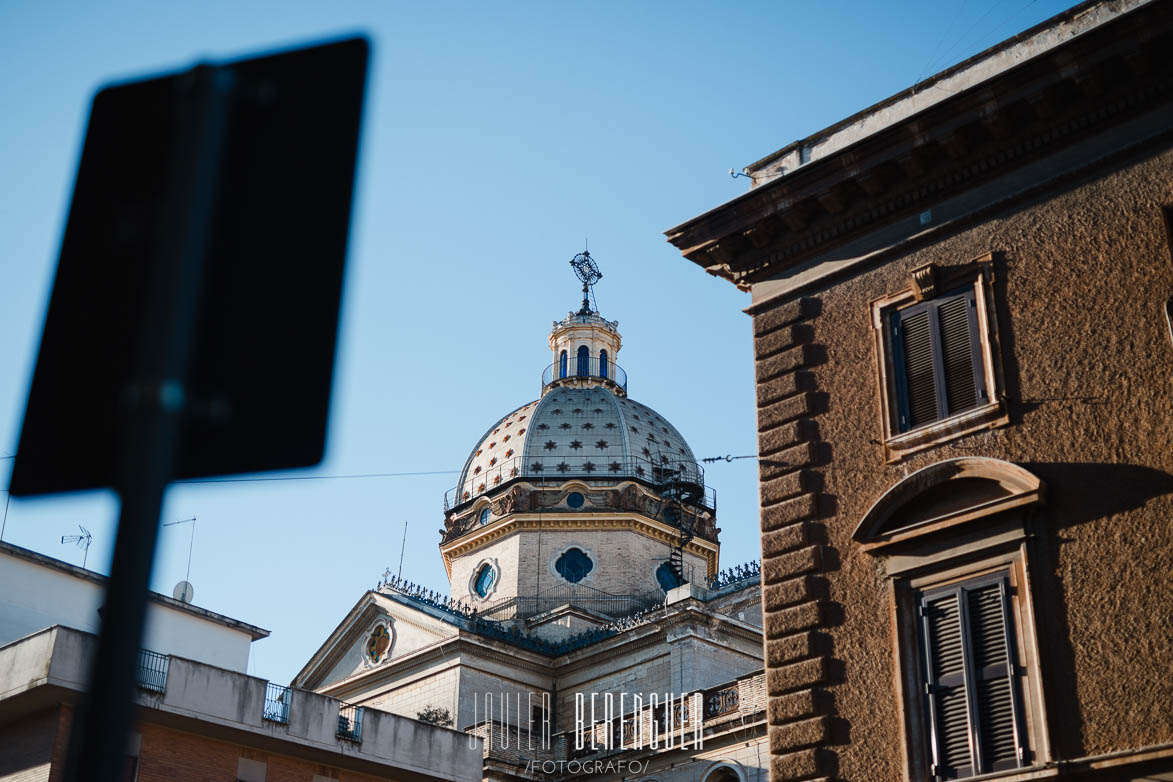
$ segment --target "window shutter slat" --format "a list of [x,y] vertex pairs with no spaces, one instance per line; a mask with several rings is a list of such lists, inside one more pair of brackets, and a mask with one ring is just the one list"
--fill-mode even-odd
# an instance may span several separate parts
[[963,295],[942,302],[937,309],[947,406],[949,413],[954,414],[977,406],[979,402],[974,365],[975,350],[974,335],[971,330],[970,305],[971,297]]
[[1006,584],[1004,580],[968,590],[967,599],[976,683],[975,692],[980,735],[980,765],[983,773],[1016,768],[1020,766],[1018,734],[1013,689],[1013,659],[1010,630],[1007,624],[1007,605]]
[[910,419],[909,427],[915,427],[938,419],[937,389],[934,371],[929,312],[926,308],[904,315],[901,319],[902,342],[907,398]]
[[934,763],[933,775],[940,779],[957,779],[974,775],[970,735],[969,712],[965,678],[965,656],[961,620],[960,592],[953,592],[924,600],[924,630],[927,658],[927,668]]

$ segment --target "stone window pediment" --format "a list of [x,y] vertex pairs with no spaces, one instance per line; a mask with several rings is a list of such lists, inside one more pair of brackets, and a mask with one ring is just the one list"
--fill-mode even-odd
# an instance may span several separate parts
[[956,527],[1009,509],[1044,501],[1045,484],[1027,470],[1011,463],[986,457],[961,457],[932,464],[911,474],[887,491],[866,513],[853,534],[865,551],[877,552],[891,545]]

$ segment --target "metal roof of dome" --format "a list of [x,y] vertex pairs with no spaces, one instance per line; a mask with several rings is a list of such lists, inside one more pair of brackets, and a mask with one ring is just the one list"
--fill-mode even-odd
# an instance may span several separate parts
[[516,478],[581,478],[590,480],[631,479],[658,482],[667,470],[676,470],[685,477],[704,484],[694,454],[678,430],[650,407],[613,393],[607,386],[559,387],[550,389],[541,399],[517,408],[490,427],[473,449],[464,466],[449,506],[465,503]]

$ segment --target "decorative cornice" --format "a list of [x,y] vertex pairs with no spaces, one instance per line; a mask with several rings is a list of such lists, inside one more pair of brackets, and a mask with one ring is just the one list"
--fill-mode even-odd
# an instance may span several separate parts
[[754,189],[747,194],[667,232],[668,238],[688,259],[744,288],[797,266],[822,251],[898,219],[925,210],[941,198],[1003,175],[1109,125],[1168,102],[1173,91],[1173,65],[1163,50],[1173,25],[1167,3],[1150,3],[939,102],[929,108],[862,137],[855,142]]

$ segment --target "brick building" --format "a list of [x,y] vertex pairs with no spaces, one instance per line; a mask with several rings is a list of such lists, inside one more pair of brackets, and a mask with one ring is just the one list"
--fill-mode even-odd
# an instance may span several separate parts
[[999,779],[1173,779],[1173,386],[1173,269],[1168,234],[1173,185],[1173,2],[1122,0],[1083,4],[749,166],[750,191],[666,232],[686,258],[751,293],[758,411],[764,611],[772,779],[929,780],[980,776]]
[[[294,687],[395,713],[439,721],[484,739],[484,779],[499,780],[577,778],[617,779],[651,777],[664,782],[759,782],[767,766],[759,568],[757,562],[720,571],[715,496],[683,435],[653,409],[628,397],[626,372],[616,362],[622,342],[617,324],[591,310],[585,286],[582,308],[553,323],[541,397],[497,419],[473,445],[456,487],[446,495],[440,551],[450,579],[445,595],[390,577],[362,596],[293,681]],[[585,252],[577,262],[592,264]]]

